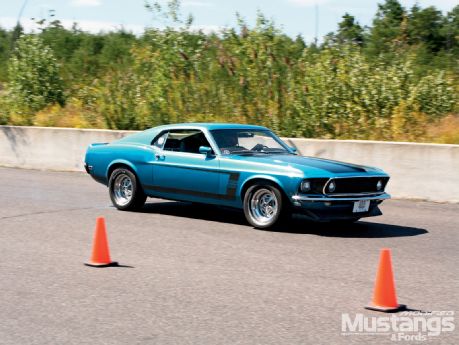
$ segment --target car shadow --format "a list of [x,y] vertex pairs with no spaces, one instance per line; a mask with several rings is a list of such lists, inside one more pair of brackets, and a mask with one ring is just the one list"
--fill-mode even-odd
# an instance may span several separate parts
[[[405,237],[422,235],[428,233],[426,229],[419,228],[380,223],[376,222],[360,221],[356,223],[348,224],[321,223],[313,222],[300,215],[295,215],[288,223],[278,226],[273,229],[259,230],[256,231],[278,232],[296,234],[307,234],[328,237],[357,238],[372,238]],[[185,202],[167,201],[148,203],[138,212],[160,214],[188,218],[240,225],[244,225],[249,226],[241,210],[218,206],[197,204]]]
[[145,213],[154,213],[173,216],[205,220],[240,225],[247,225],[243,212],[236,209],[218,206],[195,203],[170,201],[160,202],[146,203],[140,212]]
[[307,234],[328,237],[355,238],[378,238],[401,237],[405,237],[422,235],[428,233],[427,230],[420,228],[395,225],[375,222],[359,221],[355,223],[347,224],[325,223],[318,223],[309,221],[300,217],[295,217],[292,221],[287,224],[278,226],[278,227],[269,231],[299,234]]

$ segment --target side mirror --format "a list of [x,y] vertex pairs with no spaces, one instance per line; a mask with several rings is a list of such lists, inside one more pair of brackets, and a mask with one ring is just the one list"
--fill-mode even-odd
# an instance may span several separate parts
[[200,146],[199,149],[199,153],[203,154],[207,156],[211,156],[212,154],[212,149],[210,147],[206,146]]
[[297,148],[293,147],[289,147],[289,148],[293,153],[297,153]]

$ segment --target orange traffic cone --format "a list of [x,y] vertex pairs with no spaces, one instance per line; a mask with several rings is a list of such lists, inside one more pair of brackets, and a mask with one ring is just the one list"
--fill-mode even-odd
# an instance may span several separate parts
[[396,295],[394,278],[392,268],[390,249],[383,248],[385,249],[381,249],[380,256],[379,266],[376,278],[373,299],[369,305],[365,307],[367,309],[385,312],[394,312],[406,309],[405,305],[398,304]]
[[107,239],[105,221],[104,217],[98,217],[96,221],[96,227],[94,237],[93,247],[92,254],[91,258],[89,262],[85,263],[85,265],[93,267],[104,267],[117,266],[119,263],[111,261],[110,256],[108,243]]

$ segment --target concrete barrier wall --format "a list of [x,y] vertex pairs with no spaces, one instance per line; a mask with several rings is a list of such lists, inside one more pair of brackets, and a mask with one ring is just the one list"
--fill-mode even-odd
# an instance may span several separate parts
[[[289,145],[297,148],[299,153],[303,155],[327,158],[353,163],[380,167],[392,176],[387,190],[396,198],[407,198],[420,199],[444,202],[459,202],[459,145],[422,144],[366,141],[328,140],[304,139],[288,139],[284,139]],[[99,142],[110,142],[133,132],[127,131],[30,127],[0,126],[0,165],[5,166],[37,169],[71,171],[82,171],[85,150],[90,143]]]
[[111,142],[131,133],[133,133],[128,131],[114,131],[108,130],[32,127],[6,126],[0,126],[0,165],[5,166],[49,170],[72,171],[84,171],[83,163],[85,152],[89,144],[96,142]]

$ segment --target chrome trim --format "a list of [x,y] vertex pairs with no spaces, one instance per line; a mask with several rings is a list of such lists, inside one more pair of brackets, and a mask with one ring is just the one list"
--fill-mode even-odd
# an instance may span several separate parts
[[[323,188],[322,193],[327,196],[330,195],[336,196],[337,195],[357,195],[355,194],[340,194],[326,193],[326,188],[332,179],[333,180],[337,179],[356,178],[389,178],[390,180],[390,176],[380,176],[376,175],[378,176],[343,176],[333,177],[329,178],[327,182],[325,183]],[[381,193],[384,193],[384,191],[380,192],[374,192],[368,193],[369,192],[360,193],[356,193],[362,195]]]
[[269,224],[278,213],[278,202],[276,196],[273,191],[269,189],[261,188],[254,193],[251,197],[249,206],[250,216],[255,223],[260,225],[264,225]]
[[295,195],[291,197],[295,201],[320,201],[324,202],[335,201],[349,201],[370,200],[384,200],[392,198],[389,194],[385,193],[384,193],[380,195],[367,196],[359,197],[360,196],[352,197],[339,198],[323,196],[324,197],[311,197],[304,195]]
[[115,179],[113,186],[113,193],[115,201],[118,206],[124,206],[128,204],[131,200],[133,196],[133,184],[131,179],[126,173],[120,173]]
[[330,196],[335,197],[351,197],[370,196],[376,196],[381,195],[386,193],[384,192],[362,192],[360,193],[347,193],[333,194],[325,194],[326,197]]

